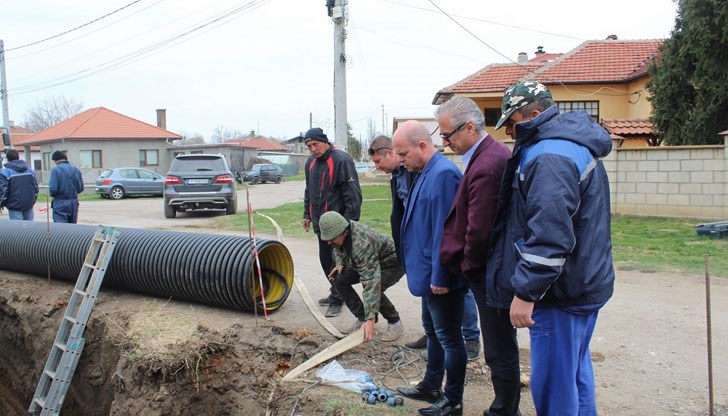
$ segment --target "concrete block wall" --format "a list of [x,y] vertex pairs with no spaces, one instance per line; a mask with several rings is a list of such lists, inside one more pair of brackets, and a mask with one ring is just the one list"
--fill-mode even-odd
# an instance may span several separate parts
[[724,139],[724,145],[708,146],[653,147],[648,148],[618,149],[616,140],[613,151],[604,161],[610,180],[612,212],[620,214],[687,217],[722,220],[728,219],[728,134]]

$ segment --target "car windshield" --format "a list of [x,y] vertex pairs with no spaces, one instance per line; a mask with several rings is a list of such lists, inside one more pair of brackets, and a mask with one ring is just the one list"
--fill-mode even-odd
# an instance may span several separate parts
[[100,178],[107,178],[111,175],[113,171],[109,169],[106,170],[105,170],[100,174]]
[[251,168],[252,171],[257,171],[258,173],[261,169],[263,165],[259,164],[253,164]]

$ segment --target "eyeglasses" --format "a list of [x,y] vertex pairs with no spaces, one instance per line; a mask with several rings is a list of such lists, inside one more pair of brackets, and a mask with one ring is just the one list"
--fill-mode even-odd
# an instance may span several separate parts
[[369,156],[373,156],[376,153],[382,150],[392,150],[390,149],[392,148],[388,147],[371,148],[371,146],[368,150],[368,154]]
[[440,136],[442,140],[444,140],[449,141],[450,137],[462,129],[467,123],[467,121],[462,123],[457,127],[457,128],[452,131],[448,133],[440,133]]

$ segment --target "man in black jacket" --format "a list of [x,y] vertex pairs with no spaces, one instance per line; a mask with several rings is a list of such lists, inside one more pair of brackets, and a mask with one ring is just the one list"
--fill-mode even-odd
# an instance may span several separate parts
[[[313,225],[313,231],[318,237],[320,261],[326,280],[333,269],[334,263],[331,249],[327,243],[320,238],[319,219],[324,212],[331,211],[336,211],[348,220],[359,221],[362,200],[362,196],[357,174],[353,160],[347,153],[334,148],[321,128],[312,128],[305,133],[304,142],[311,154],[306,163],[305,168],[306,188],[304,194],[304,208],[302,224],[305,231],[309,231]],[[324,316],[331,317],[337,316],[341,313],[343,302],[332,284],[329,296],[318,301],[321,306],[329,306]]]

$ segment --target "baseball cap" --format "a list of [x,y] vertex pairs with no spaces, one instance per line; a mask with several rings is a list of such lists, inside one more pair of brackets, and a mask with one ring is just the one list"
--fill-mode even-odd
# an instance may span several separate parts
[[505,90],[501,107],[502,114],[495,127],[497,131],[510,117],[515,111],[542,98],[551,98],[552,95],[548,88],[539,82],[535,81],[529,81],[513,84]]

